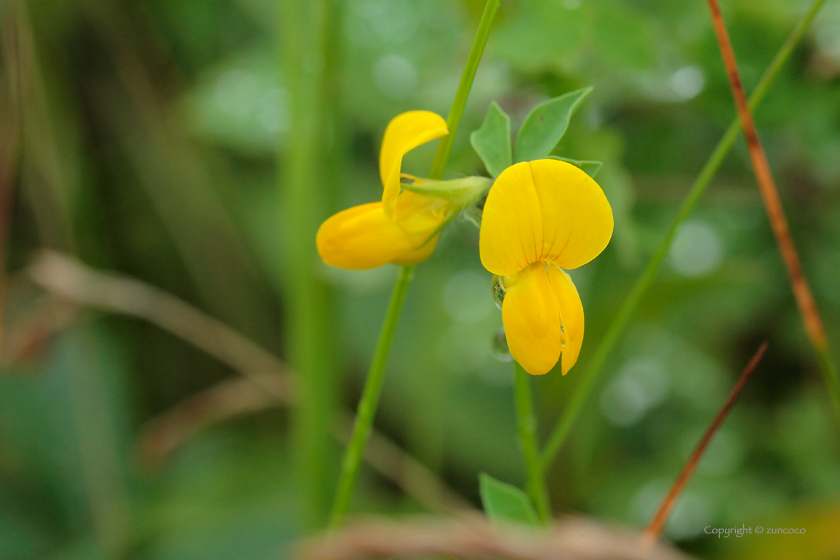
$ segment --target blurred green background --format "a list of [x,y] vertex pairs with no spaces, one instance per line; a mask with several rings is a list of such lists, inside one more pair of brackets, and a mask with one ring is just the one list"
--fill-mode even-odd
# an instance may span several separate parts
[[[0,557],[7,560],[113,558],[193,560],[284,558],[305,528],[293,412],[238,380],[235,368],[143,318],[144,311],[178,323],[180,306],[159,309],[146,300],[148,284],[188,302],[294,366],[296,321],[287,310],[298,298],[292,268],[303,266],[324,289],[315,296],[329,326],[320,340],[333,363],[328,381],[343,411],[355,407],[397,268],[358,272],[330,269],[314,258],[314,239],[289,225],[284,167],[299,144],[284,51],[291,28],[307,46],[311,26],[274,0],[117,0],[6,0],[1,4],[0,177],[4,315],[0,402]],[[548,479],[555,511],[580,513],[642,529],[759,343],[769,341],[769,353],[702,461],[665,533],[687,551],[708,558],[840,558],[840,431],[797,311],[741,140],[697,210],[680,230],[653,291],[645,297]],[[566,157],[604,161],[598,180],[614,207],[617,229],[601,258],[572,274],[586,309],[586,337],[579,364],[566,378],[557,373],[532,380],[543,434],[547,435],[609,322],[676,212],[677,206],[735,112],[705,4],[653,0],[504,0],[470,97],[446,176],[485,173],[468,140],[494,99],[519,123],[535,103],[578,87],[595,86],[557,150]],[[432,259],[418,266],[393,349],[376,427],[477,507],[479,471],[521,486],[524,474],[515,434],[511,365],[495,359],[489,342],[502,323],[478,255],[477,229],[461,220],[447,231]],[[377,159],[382,133],[390,118],[410,108],[448,112],[484,2],[474,0],[348,0],[334,4],[338,16],[327,51],[303,50],[299,68],[328,74],[318,180],[312,179],[312,217],[320,221],[341,208],[380,198]],[[840,4],[829,2],[755,114],[803,262],[836,353],[840,350]],[[801,0],[731,0],[723,6],[748,91],[810,4]],[[365,465],[352,512],[395,514],[429,511],[423,505]],[[78,261],[37,260],[43,247],[70,254],[92,268],[142,281],[117,294],[78,271]],[[806,536],[715,539],[702,529],[740,525],[807,528]],[[133,314],[98,311],[46,284],[123,302]],[[318,472],[329,495],[335,485],[342,446],[330,440]],[[426,175],[434,145],[408,155],[403,170]],[[227,352],[224,335],[202,332]]]

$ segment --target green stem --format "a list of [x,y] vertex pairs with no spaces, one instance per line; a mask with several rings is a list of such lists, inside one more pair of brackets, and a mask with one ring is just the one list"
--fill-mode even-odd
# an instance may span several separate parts
[[344,457],[341,476],[330,520],[330,527],[334,528],[340,525],[348,510],[365,445],[370,434],[382,387],[386,363],[402,309],[413,274],[414,266],[402,267],[393,290],[377,345],[375,353],[358,407],[354,429]]
[[332,435],[339,393],[335,372],[332,329],[331,292],[329,285],[315,274],[316,251],[314,243],[300,243],[301,239],[314,240],[320,219],[327,213],[326,200],[329,196],[332,159],[328,157],[327,118],[325,90],[334,68],[325,64],[314,73],[304,66],[307,54],[319,49],[323,59],[329,62],[335,58],[324,52],[330,19],[335,16],[336,5],[330,1],[289,0],[281,3],[281,47],[283,73],[290,96],[292,120],[287,147],[278,154],[281,187],[284,198],[286,273],[284,285],[289,359],[296,372],[300,398],[293,415],[293,440],[296,476],[303,524],[307,529],[323,526],[328,519],[334,466]]
[[[739,136],[741,128],[740,118],[735,118],[707,161],[683,202],[666,235],[622,305],[599,344],[571,398],[553,431],[543,452],[544,467],[551,462],[567,439],[572,427],[595,384],[607,358],[643,296],[652,284],[661,264],[668,252],[678,229],[693,211],[731,148]],[[817,0],[783,45],[765,72],[749,99],[750,108],[754,110],[762,101],[772,83],[813,21],[826,0]]]
[[549,496],[545,481],[542,462],[540,457],[537,439],[537,423],[532,404],[533,400],[529,383],[529,376],[518,363],[514,361],[515,369],[515,394],[518,434],[523,453],[527,474],[527,492],[534,503],[537,511],[543,523],[547,523],[551,517]]
[[[371,366],[365,384],[350,442],[345,452],[340,479],[329,523],[330,528],[336,528],[340,526],[349,508],[363,452],[371,430],[384,378],[384,370],[400,314],[413,273],[414,266],[402,267],[394,288]],[[458,128],[488,36],[494,18],[501,0],[488,0],[453,102],[447,121],[449,132],[438,146],[429,176],[433,179],[440,179],[449,157],[453,140]]]
[[448,134],[441,139],[434,157],[429,176],[430,179],[438,180],[442,178],[445,167],[449,157],[454,140],[473,82],[476,72],[483,54],[492,24],[500,4],[500,0],[488,0],[486,5],[463,72],[452,106],[447,119]]

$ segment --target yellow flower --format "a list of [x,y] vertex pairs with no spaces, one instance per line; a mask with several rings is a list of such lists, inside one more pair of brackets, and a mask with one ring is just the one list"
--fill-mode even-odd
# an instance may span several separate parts
[[319,229],[316,239],[318,251],[325,263],[345,269],[368,269],[391,263],[402,265],[415,264],[428,258],[434,250],[443,226],[458,208],[451,201],[401,189],[401,165],[403,156],[415,147],[448,134],[446,122],[437,114],[426,111],[410,111],[395,117],[389,124],[385,132],[379,162],[381,180],[384,188],[381,202],[365,204],[342,211],[326,220]]
[[582,266],[600,254],[609,242],[613,229],[613,218],[610,205],[599,185],[580,169],[566,162],[546,159],[515,164],[502,172],[489,192],[484,208],[480,236],[480,255],[483,266],[497,276],[505,291],[502,307],[503,323],[511,356],[529,373],[540,376],[551,370],[562,357],[562,375],[566,374],[577,360],[583,340],[584,322],[583,307],[571,278],[561,268],[572,269]]

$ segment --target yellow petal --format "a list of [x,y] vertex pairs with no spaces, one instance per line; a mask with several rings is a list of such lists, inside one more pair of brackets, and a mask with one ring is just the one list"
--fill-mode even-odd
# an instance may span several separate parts
[[614,224],[611,207],[599,185],[581,169],[566,162],[548,159],[530,162],[534,183],[541,202],[545,236],[541,260],[550,261],[565,269],[574,269],[591,261],[605,249],[612,235]]
[[492,273],[502,276],[508,276],[537,261],[548,261],[568,269],[576,268],[592,260],[607,246],[613,230],[613,217],[609,203],[600,187],[582,170],[566,162],[546,159],[530,162],[523,162],[507,168],[498,178],[490,191],[484,208],[480,236],[480,254],[483,265]]
[[506,293],[502,307],[503,323],[509,349],[513,358],[531,375],[542,375],[550,371],[556,364],[561,355],[563,343],[560,308],[555,289],[552,287],[549,274],[544,263],[535,263],[513,276],[505,278]]
[[407,234],[386,216],[381,201],[358,206],[342,211],[326,220],[320,227],[316,237],[316,242],[319,253],[326,264],[346,269],[356,270],[373,268],[392,262],[399,264],[413,264],[426,259],[433,251],[437,241],[436,237],[420,248],[415,248]]
[[534,187],[529,164],[524,162],[509,167],[501,173],[490,190],[484,207],[480,232],[480,257],[483,265],[491,272],[500,276],[510,276],[537,261],[542,243],[542,216],[539,200]]
[[456,210],[453,204],[447,201],[408,191],[403,191],[399,196],[392,218],[395,223],[409,236],[413,247],[418,248],[426,244],[429,239],[437,234],[444,223]]
[[575,286],[567,273],[557,267],[539,262],[527,267],[517,274],[505,278],[506,294],[502,307],[503,321],[509,349],[513,358],[528,372],[534,375],[541,375],[551,371],[560,359],[563,376],[573,367],[578,358],[582,344],[584,331],[584,317],[582,304]]
[[428,111],[410,111],[397,116],[391,121],[386,129],[380,154],[380,174],[384,189],[382,199],[387,217],[392,217],[400,190],[400,170],[403,156],[408,152],[416,147],[435,139],[448,134],[447,125],[443,118],[436,114]]
[[575,286],[570,277],[565,271],[553,266],[548,266],[547,269],[552,287],[555,292],[559,306],[564,337],[564,342],[561,359],[562,375],[566,374],[576,363],[582,346],[584,331],[584,315],[582,303]]
[[394,264],[404,266],[416,264],[425,260],[433,253],[439,238],[439,234],[436,234],[423,245],[420,247],[402,254],[391,261]]

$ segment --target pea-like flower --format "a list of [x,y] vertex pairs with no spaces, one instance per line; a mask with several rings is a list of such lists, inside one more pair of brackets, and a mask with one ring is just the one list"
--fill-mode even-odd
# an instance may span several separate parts
[[572,280],[563,269],[574,269],[588,263],[604,250],[611,238],[614,222],[611,208],[600,186],[584,172],[571,164],[556,160],[545,159],[515,164],[502,172],[490,190],[484,207],[480,237],[480,258],[485,268],[497,276],[503,291],[502,316],[509,349],[513,358],[529,373],[539,375],[547,373],[561,360],[562,375],[566,374],[576,362],[583,342],[584,318],[582,303]]
[[[370,203],[350,208],[332,216],[321,225],[316,238],[317,249],[325,263],[337,267],[356,270],[373,268],[389,263],[404,265],[415,264],[428,258],[434,250],[443,227],[459,212],[483,193],[489,184],[489,180],[476,177],[449,181],[430,181],[401,174],[402,157],[409,151],[423,144],[448,134],[446,122],[437,114],[426,111],[410,111],[395,117],[386,129],[380,154],[380,176],[384,188],[381,202]],[[402,186],[401,179],[409,183]]]

